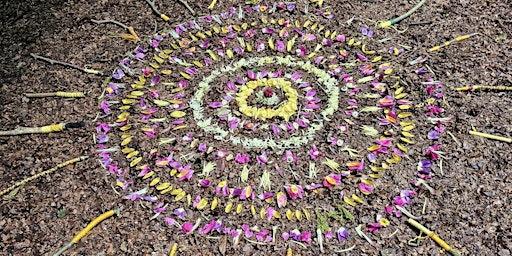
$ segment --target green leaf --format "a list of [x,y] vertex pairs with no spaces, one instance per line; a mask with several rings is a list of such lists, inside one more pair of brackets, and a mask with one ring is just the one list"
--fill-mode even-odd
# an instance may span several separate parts
[[67,215],[67,210],[63,207],[57,211],[57,216],[58,218],[62,218]]

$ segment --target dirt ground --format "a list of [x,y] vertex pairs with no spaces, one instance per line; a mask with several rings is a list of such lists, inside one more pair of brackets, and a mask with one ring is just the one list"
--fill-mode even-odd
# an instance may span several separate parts
[[[134,43],[109,35],[127,32],[114,24],[93,24],[90,19],[111,19],[132,26],[143,41],[153,37],[156,32],[194,17],[179,1],[156,1],[156,7],[171,18],[167,24],[153,13],[146,1],[88,1],[29,1],[3,1],[0,5],[0,130],[10,130],[19,126],[32,127],[64,122],[85,121],[85,127],[56,133],[0,137],[0,191],[19,181],[77,156],[90,156],[87,160],[72,165],[21,186],[17,192],[0,200],[0,252],[4,255],[50,255],[55,252],[98,215],[111,209],[121,209],[120,215],[106,220],[93,229],[87,236],[68,250],[64,255],[168,255],[174,243],[178,244],[178,255],[221,255],[225,235],[217,233],[207,237],[197,234],[184,235],[178,228],[168,226],[161,218],[151,220],[153,205],[126,200],[114,192],[115,178],[102,167],[95,152],[96,119],[100,111],[98,107],[104,88],[103,82],[116,68],[121,60],[140,43]],[[417,11],[391,29],[376,30],[373,40],[387,38],[407,49],[403,56],[396,59],[406,77],[413,69],[407,63],[419,56],[428,57],[429,74],[444,85],[441,105],[444,109],[443,117],[451,117],[439,142],[444,153],[441,162],[436,160],[432,179],[427,183],[438,191],[434,196],[422,189],[409,207],[414,215],[422,215],[419,221],[464,255],[510,255],[512,250],[512,180],[510,144],[469,135],[472,126],[478,131],[512,138],[512,98],[508,91],[477,90],[461,93],[454,88],[469,85],[512,86],[512,1],[462,1],[428,1]],[[293,242],[280,239],[271,244],[259,244],[242,239],[235,249],[228,238],[226,255],[286,255],[286,248],[292,248],[293,255],[336,254],[335,250],[355,247],[341,255],[440,255],[449,254],[431,239],[423,239],[417,247],[407,243],[420,233],[406,222],[406,217],[388,217],[393,224],[373,234],[364,230],[378,244],[375,248],[356,234],[353,228],[358,223],[374,223],[374,212],[387,205],[379,200],[390,201],[403,189],[409,188],[422,150],[427,146],[426,135],[430,128],[421,128],[417,130],[419,152],[411,153],[412,158],[393,167],[394,171],[378,182],[382,187],[362,206],[353,211],[356,221],[347,225],[350,235],[348,240],[339,243],[335,237],[325,244],[325,252],[321,254],[315,233],[315,221],[301,222],[300,227],[313,231],[313,242],[305,247]],[[333,19],[324,20],[327,28],[352,31],[351,37],[361,33],[361,27],[374,27],[374,22],[398,17],[414,6],[416,1],[326,1],[322,6],[336,15]],[[239,4],[234,1],[219,1],[212,10],[207,9],[209,2],[190,2],[190,7],[200,16],[223,12]],[[27,99],[25,92],[81,91],[86,93],[86,98],[66,99],[52,97]],[[102,71],[105,75],[95,75],[33,59],[31,53]],[[471,32],[478,35],[432,52],[427,49]],[[316,4],[301,0],[296,2],[295,19],[307,16],[303,11],[307,4],[312,14]],[[231,214],[225,221],[238,227],[252,216]],[[318,197],[309,195],[304,200],[292,203],[298,207],[318,206]],[[419,101],[426,100],[425,91],[419,86],[410,88],[413,99]],[[429,124],[422,109],[416,109],[418,126],[425,127]],[[333,197],[329,189],[320,196]],[[194,216],[202,217],[196,210]]]

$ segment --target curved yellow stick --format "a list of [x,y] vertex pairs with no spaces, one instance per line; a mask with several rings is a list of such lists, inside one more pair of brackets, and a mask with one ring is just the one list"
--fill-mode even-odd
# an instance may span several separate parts
[[78,243],[80,239],[84,237],[89,231],[102,221],[114,215],[114,214],[119,215],[119,210],[111,210],[109,211],[104,213],[99,216],[92,221],[82,230],[67,244],[54,254],[52,255],[55,256],[59,256],[73,245],[76,243]]
[[119,214],[119,210],[111,210],[102,214],[96,218],[91,222],[72,239],[73,244],[74,243],[78,243],[80,239],[84,237],[90,230],[102,221],[114,215],[114,214],[118,215]]

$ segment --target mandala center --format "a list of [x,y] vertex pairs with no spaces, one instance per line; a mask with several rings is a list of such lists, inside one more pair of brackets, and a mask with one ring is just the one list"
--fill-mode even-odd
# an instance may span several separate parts
[[[298,94],[296,90],[291,87],[291,83],[282,78],[275,78],[267,79],[263,78],[247,82],[246,85],[240,87],[239,91],[236,95],[236,99],[240,112],[246,116],[264,120],[276,117],[280,117],[288,121],[291,116],[295,114],[298,108],[297,105]],[[287,100],[276,109],[268,108],[260,108],[248,105],[247,98],[259,87],[263,87],[276,88],[282,90],[286,96]],[[275,93],[268,98],[267,102],[270,102]],[[276,98],[278,102],[277,95]]]

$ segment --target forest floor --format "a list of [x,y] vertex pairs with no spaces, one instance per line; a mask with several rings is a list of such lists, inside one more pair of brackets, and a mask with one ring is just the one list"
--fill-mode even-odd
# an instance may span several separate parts
[[[139,184],[127,192],[116,186],[116,176],[107,171],[98,160],[96,140],[100,98],[105,92],[104,79],[117,69],[120,60],[140,44],[144,44],[158,32],[199,16],[224,12],[232,6],[239,7],[235,1],[219,1],[212,10],[208,9],[209,2],[189,0],[189,6],[197,13],[194,17],[179,1],[156,1],[156,7],[171,18],[168,22],[162,21],[145,1],[93,1],[34,0],[30,1],[2,1],[0,8],[0,130],[40,126],[63,122],[85,122],[85,127],[54,133],[0,137],[0,191],[19,181],[78,156],[90,156],[87,160],[67,166],[51,174],[27,183],[0,199],[0,253],[4,255],[46,255],[54,253],[97,216],[111,209],[122,209],[119,216],[105,220],[64,254],[69,255],[168,255],[174,243],[178,245],[178,255],[284,255],[289,247],[295,255],[322,254],[317,240],[315,211],[311,211],[311,220],[304,220],[295,225],[302,230],[311,230],[313,241],[299,244],[281,238],[281,233],[291,231],[294,224],[284,220],[284,210],[280,220],[262,221],[261,227],[282,226],[277,233],[278,238],[269,243],[257,242],[255,237],[243,239],[235,246],[230,236],[220,232],[207,235],[185,234],[178,228],[168,226],[160,217],[152,219],[154,206],[149,202],[130,201],[121,197],[143,187]],[[422,188],[407,207],[426,226],[463,255],[512,255],[512,156],[509,143],[477,137],[468,133],[473,127],[478,131],[506,137],[512,137],[512,99],[510,92],[489,90],[456,91],[455,88],[469,85],[512,86],[512,8],[509,1],[462,1],[428,1],[417,11],[391,29],[375,30],[371,43],[383,39],[405,48],[405,52],[394,60],[400,66],[395,70],[405,77],[411,76],[415,69],[407,63],[419,57],[427,57],[428,74],[442,84],[442,117],[450,117],[440,140],[442,159],[435,162],[428,184],[438,191],[434,196]],[[406,217],[387,217],[393,224],[374,233],[363,229],[378,245],[372,246],[357,235],[353,227],[374,222],[376,209],[383,209],[401,190],[411,188],[411,182],[417,175],[416,167],[427,145],[428,122],[420,102],[427,100],[425,88],[419,82],[407,88],[414,103],[417,142],[409,153],[410,157],[395,165],[374,183],[374,194],[363,197],[364,202],[359,208],[345,205],[356,217],[352,223],[333,223],[334,238],[324,242],[324,254],[334,255],[336,250],[354,247],[346,255],[442,255],[447,253],[431,239],[422,239],[417,247],[408,243],[420,233],[406,222]],[[331,19],[321,19],[327,30],[344,32],[348,38],[360,36],[362,27],[374,28],[375,22],[398,17],[414,6],[416,1],[376,1],[324,1],[322,8],[336,15]],[[302,200],[288,200],[289,206],[299,209],[319,209],[321,202],[339,200],[339,190],[322,188],[318,195],[309,191]],[[223,223],[238,227],[252,218],[244,200],[245,214],[224,214],[224,208],[199,214],[195,207],[186,208],[189,216],[204,218],[200,228],[211,219],[226,215]],[[113,24],[94,24],[91,19],[111,19],[133,27],[142,41],[135,43],[109,35],[128,32]],[[85,98],[67,99],[54,97],[28,98],[26,92],[81,91],[87,93]],[[298,0],[291,16],[302,22],[315,15],[316,3]],[[105,75],[96,75],[34,59],[31,53],[89,68],[103,71]],[[225,178],[230,183],[237,183],[238,171],[212,177],[212,187]],[[460,36],[478,33],[467,39],[431,52],[430,48]],[[335,232],[341,224],[349,229],[350,238],[339,243]],[[308,153],[298,156],[297,170],[307,170]],[[195,162],[215,161],[219,167],[226,163],[209,155]],[[358,145],[359,134],[351,134],[345,140]],[[173,204],[171,199],[169,209],[161,215],[172,216]],[[327,129],[317,135],[316,139],[325,141]],[[178,138],[186,134],[178,131],[170,134]],[[121,142],[114,134],[108,143]],[[151,149],[143,142],[137,141],[142,149]],[[256,188],[260,179],[250,176]],[[198,191],[197,184],[190,186],[191,193]],[[262,152],[247,150],[251,157]],[[148,195],[159,195],[152,187]],[[201,140],[210,138],[198,131]],[[288,186],[293,179],[285,176]],[[239,149],[232,147],[230,152],[237,153]],[[271,178],[275,184],[280,176]],[[309,13],[305,14],[305,6],[309,6]],[[187,220],[195,224],[194,217]]]

